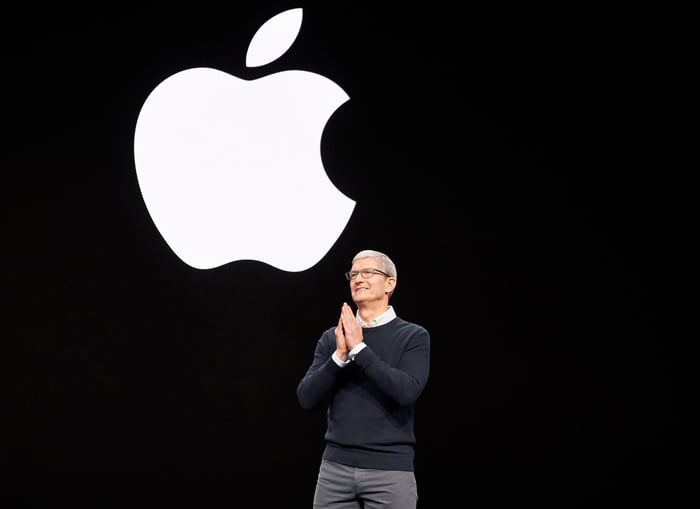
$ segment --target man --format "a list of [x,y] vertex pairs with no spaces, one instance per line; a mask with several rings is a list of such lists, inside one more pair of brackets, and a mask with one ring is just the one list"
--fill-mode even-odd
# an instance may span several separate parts
[[297,397],[302,408],[309,409],[327,405],[327,426],[324,449],[314,496],[313,507],[342,509],[359,508],[371,509],[378,508],[411,509],[416,507],[418,498],[414,466],[415,447],[414,424],[414,404],[426,385],[429,373],[430,337],[425,327],[400,319],[389,302],[397,283],[396,267],[388,256],[378,251],[364,250],[353,257],[351,270],[345,274],[350,286],[351,297],[357,307],[356,315],[347,303],[343,303],[337,325],[326,330],[317,342],[312,363],[297,387]]

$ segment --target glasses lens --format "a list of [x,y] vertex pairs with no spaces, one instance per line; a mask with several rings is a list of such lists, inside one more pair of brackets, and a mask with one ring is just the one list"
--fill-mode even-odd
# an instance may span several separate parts
[[350,271],[345,273],[345,276],[348,281],[351,281],[356,279],[359,274],[363,279],[367,279],[371,278],[376,274],[380,274],[390,277],[378,269],[365,269],[360,271]]

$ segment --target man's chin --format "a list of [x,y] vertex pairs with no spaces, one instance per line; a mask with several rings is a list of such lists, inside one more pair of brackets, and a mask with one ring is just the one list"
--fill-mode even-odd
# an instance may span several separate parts
[[354,294],[353,295],[353,301],[357,304],[363,302],[365,302],[371,300],[370,295],[369,293],[361,291]]

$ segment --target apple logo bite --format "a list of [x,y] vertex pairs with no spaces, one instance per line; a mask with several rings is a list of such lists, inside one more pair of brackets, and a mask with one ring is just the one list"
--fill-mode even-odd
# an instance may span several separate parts
[[[157,229],[173,252],[185,263],[197,269],[210,269],[239,260],[256,260],[286,271],[305,271],[321,260],[341,235],[355,207],[355,202],[340,192],[329,179],[321,160],[321,137],[329,118],[350,97],[336,84],[322,75],[300,70],[283,71],[252,80],[246,80],[216,69],[201,67],[183,70],[165,79],[148,95],[137,118],[134,137],[134,159],[138,183],[147,209]],[[301,26],[303,9],[297,8],[278,13],[261,26],[252,38],[246,57],[246,67],[262,66],[280,57],[295,41]]]

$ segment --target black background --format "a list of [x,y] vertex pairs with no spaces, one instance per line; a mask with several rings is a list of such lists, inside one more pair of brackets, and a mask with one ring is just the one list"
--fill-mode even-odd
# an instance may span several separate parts
[[[689,155],[688,13],[669,7],[663,9],[507,4],[478,8],[433,2],[394,9],[350,2],[248,2],[214,10],[199,4],[181,11],[31,12],[6,20],[15,30],[3,33],[2,270],[3,293],[0,386],[3,418],[0,463],[5,479],[17,479],[25,503],[38,496],[122,507],[136,500],[160,507],[186,499],[198,507],[213,500],[229,507],[310,507],[325,427],[324,412],[302,412],[294,395],[321,331],[334,324],[349,290],[343,276],[354,253],[366,247],[387,252],[398,265],[399,282],[393,303],[400,317],[426,326],[432,337],[431,377],[416,407],[418,507],[497,507],[518,502],[561,507],[598,507],[606,503],[670,501],[680,485],[672,453],[675,428],[670,331],[662,320],[666,271],[686,201],[681,199]],[[138,112],[149,92],[170,74],[199,65],[213,67],[249,79],[289,68],[319,72],[339,84],[351,97],[330,119],[322,141],[323,164],[335,186],[358,203],[344,233],[317,266],[292,274],[259,262],[241,261],[204,272],[185,265],[168,248],[151,221],[140,194],[133,161],[133,133]],[[285,55],[262,69],[245,69],[245,52],[256,29],[276,13],[297,6],[305,7],[301,33]]]

